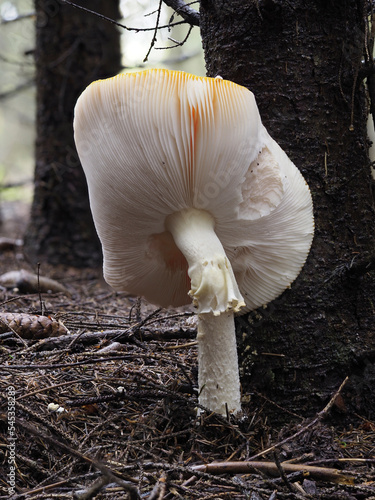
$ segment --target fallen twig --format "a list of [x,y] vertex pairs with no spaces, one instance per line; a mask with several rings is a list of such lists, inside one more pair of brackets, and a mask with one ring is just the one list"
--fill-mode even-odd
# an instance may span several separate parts
[[349,377],[346,377],[336,392],[325,407],[319,412],[315,418],[306,425],[302,427],[299,431],[285,439],[266,449],[250,457],[249,461],[252,461],[284,445],[284,444],[293,440],[302,434],[322,420],[328,414],[334,403],[336,399],[348,381]]
[[[119,329],[115,330],[106,330],[98,332],[90,332],[77,334],[67,335],[41,340],[36,347],[46,349],[60,349],[69,344],[79,341],[85,344],[90,344],[106,340],[112,340],[116,338],[118,340],[129,340],[134,336],[133,327],[123,330]],[[140,333],[144,340],[155,340],[190,339],[196,335],[196,329],[192,328],[187,330],[158,332],[152,332],[146,329],[140,329]]]
[[[205,472],[212,474],[225,474],[223,473],[240,474],[250,473],[256,470],[261,471],[271,476],[279,476],[280,472],[276,463],[272,462],[252,461],[238,461],[234,462],[213,462],[209,464],[193,466],[191,467],[194,471]],[[354,477],[342,473],[337,469],[312,466],[308,466],[304,464],[300,464],[280,463],[286,474],[302,471],[311,478],[328,482],[332,482],[338,484],[345,484],[350,485],[354,483]]]
[[63,293],[68,296],[72,295],[70,292],[65,286],[53,279],[37,275],[22,269],[18,270],[10,271],[0,276],[0,284],[5,287],[10,288],[17,288],[22,293],[40,292],[45,293],[49,292],[56,293]]

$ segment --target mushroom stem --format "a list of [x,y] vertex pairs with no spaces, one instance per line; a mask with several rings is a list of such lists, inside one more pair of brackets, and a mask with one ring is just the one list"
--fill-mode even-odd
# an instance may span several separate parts
[[207,211],[195,209],[188,209],[174,213],[166,219],[166,227],[171,233],[177,246],[185,257],[189,265],[188,272],[191,282],[191,288],[189,294],[198,310],[198,378],[200,395],[199,402],[213,411],[226,415],[227,411],[232,412],[240,412],[240,389],[234,319],[234,315],[245,303],[237,285],[233,271],[224,249],[214,230],[214,219]]
[[167,217],[166,228],[172,235],[177,246],[186,258],[189,267],[188,272],[191,282],[191,289],[188,294],[193,298],[193,303],[198,309],[198,314],[205,313],[213,313],[215,316],[228,311],[237,312],[245,305],[244,300],[240,292],[230,263],[223,247],[214,230],[214,219],[207,211],[190,208],[173,214]]
[[209,409],[225,416],[227,412],[236,413],[241,410],[240,393],[240,385],[235,331],[234,316],[232,311],[215,316],[211,314],[198,314],[198,369],[199,403]]

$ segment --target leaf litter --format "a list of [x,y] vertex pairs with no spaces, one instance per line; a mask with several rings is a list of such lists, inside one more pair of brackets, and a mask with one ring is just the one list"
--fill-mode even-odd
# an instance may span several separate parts
[[[0,429],[0,498],[29,499],[76,498],[165,500],[170,499],[243,499],[260,500],[312,498],[332,500],[347,499],[375,499],[375,423],[353,414],[353,424],[344,429],[335,423],[330,411],[340,394],[340,388],[327,406],[313,420],[291,415],[288,428],[272,428],[270,406],[254,392],[246,400],[241,418],[224,417],[199,409],[197,389],[196,328],[192,309],[161,310],[125,293],[114,293],[104,282],[99,271],[47,268],[42,272],[62,286],[51,292],[45,289],[21,293],[17,287],[1,287],[0,334]],[[15,388],[16,471],[15,494],[9,496],[9,387]],[[3,272],[28,266],[17,259],[12,251],[4,251],[1,265]]]

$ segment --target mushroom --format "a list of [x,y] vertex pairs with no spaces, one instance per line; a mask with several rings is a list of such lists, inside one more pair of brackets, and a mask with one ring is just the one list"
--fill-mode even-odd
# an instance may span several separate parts
[[224,415],[241,411],[241,403],[234,316],[264,305],[277,297],[299,274],[311,246],[314,228],[311,197],[308,186],[299,171],[263,126],[253,94],[247,89],[227,80],[199,77],[182,72],[153,69],[94,82],[82,93],[76,105],[74,124],[76,146],[87,179],[92,213],[103,248],[105,280],[115,289],[142,296],[152,303],[163,307],[184,305],[192,299],[198,315],[198,367],[199,403],[210,410]]

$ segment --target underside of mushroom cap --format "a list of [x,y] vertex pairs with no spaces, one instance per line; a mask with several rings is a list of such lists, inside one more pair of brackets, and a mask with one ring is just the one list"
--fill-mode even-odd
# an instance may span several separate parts
[[[264,305],[277,297],[293,282],[300,272],[305,262],[311,246],[314,233],[313,205],[309,188],[301,173],[276,142],[269,135],[264,127],[261,132],[263,148],[255,161],[250,165],[246,179],[242,186],[244,197],[239,210],[237,227],[235,231],[228,226],[221,226],[220,221],[215,228],[222,242],[233,268],[237,282],[247,306],[241,310],[241,314]],[[258,179],[263,179],[261,189],[254,180],[254,173]],[[263,192],[263,196],[259,198],[254,191]]]
[[312,205],[308,187],[298,170],[262,126],[253,94],[245,88],[225,80],[196,77],[186,73],[163,70],[150,70],[142,72],[126,74],[93,83],[85,90],[77,102],[74,125],[76,145],[88,182],[91,206],[97,230],[103,246],[105,278],[114,288],[145,296],[150,302],[164,306],[189,304],[188,292],[190,288],[187,263],[165,226],[166,218],[176,212],[191,208],[200,209],[210,213],[215,221],[215,230],[230,261],[248,310],[263,305],[274,298],[294,280],[303,265],[310,247],[313,231]]

